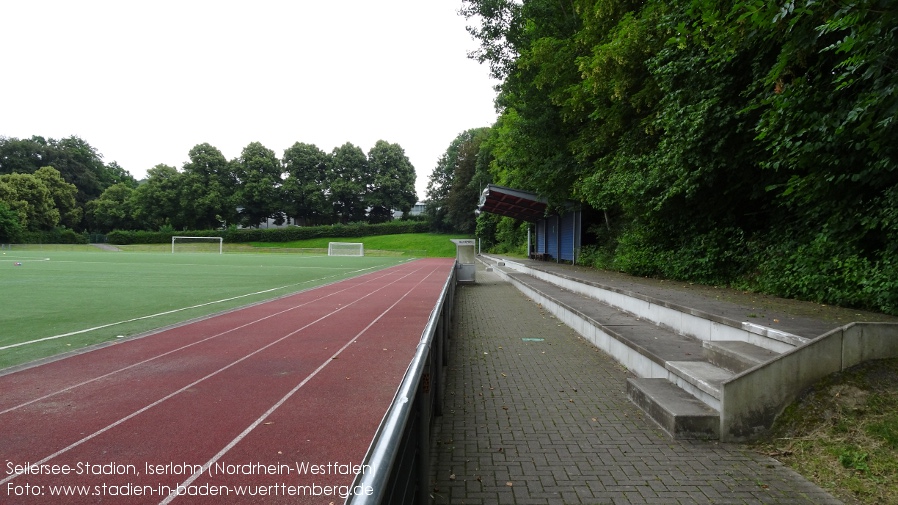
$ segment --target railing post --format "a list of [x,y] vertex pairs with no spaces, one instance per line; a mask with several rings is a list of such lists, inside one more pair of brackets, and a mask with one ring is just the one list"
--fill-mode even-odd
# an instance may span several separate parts
[[418,392],[419,414],[418,419],[419,425],[417,442],[419,463],[417,467],[417,481],[416,504],[425,504],[428,496],[430,460],[430,435],[431,407],[433,399],[433,353],[432,349],[427,358]]
[[441,305],[441,316],[434,336],[435,342],[435,351],[433,383],[435,399],[434,404],[434,416],[442,416],[442,407],[444,396],[444,378],[445,374],[443,368],[445,365],[446,357],[444,336],[445,334],[445,317],[443,317],[447,309],[447,303],[444,301]]

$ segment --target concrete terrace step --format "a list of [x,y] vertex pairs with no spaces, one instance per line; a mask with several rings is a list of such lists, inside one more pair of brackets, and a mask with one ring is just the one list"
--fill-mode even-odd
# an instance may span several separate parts
[[675,438],[712,438],[719,435],[720,383],[734,373],[711,364],[706,357],[708,351],[700,340],[641,319],[583,294],[568,290],[550,282],[494,264],[493,268],[515,284],[525,293],[597,346],[609,353],[639,377],[628,383],[628,393],[633,401]]
[[667,380],[654,378],[630,378],[627,382],[627,392],[629,399],[644,411],[674,438],[719,439],[720,417],[718,412]]
[[[557,303],[605,335],[617,341],[652,363],[643,365],[636,365],[632,359],[624,363],[639,376],[653,376],[666,375],[665,364],[669,361],[704,361],[704,350],[701,341],[691,337],[678,334],[670,330],[645,321],[583,295],[566,290],[553,284],[528,275],[514,272],[507,272],[508,277],[520,285],[530,289],[539,296],[547,297],[543,301],[536,299],[538,303],[549,301]],[[591,328],[583,326],[576,321],[566,320],[561,316],[562,321],[568,324],[583,335],[589,336]]]
[[[494,262],[500,261],[510,269],[526,274],[557,285],[565,289],[585,295],[643,319],[672,330],[677,333],[688,335],[701,340],[740,340],[778,352],[784,352],[809,341],[809,338],[746,321],[741,321],[712,312],[720,304],[712,303],[705,310],[689,307],[673,301],[650,296],[630,290],[603,284],[557,271],[545,270],[543,265],[534,265],[530,262],[521,263],[484,256],[488,260]],[[731,317],[733,310],[729,307]]]
[[669,378],[675,384],[703,401],[716,410],[720,410],[721,386],[724,381],[734,376],[733,372],[726,370],[704,361],[668,361],[665,366],[672,374]]
[[738,373],[754,367],[771,360],[781,354],[743,341],[704,341],[703,345],[705,352],[705,357],[712,363],[716,365]]

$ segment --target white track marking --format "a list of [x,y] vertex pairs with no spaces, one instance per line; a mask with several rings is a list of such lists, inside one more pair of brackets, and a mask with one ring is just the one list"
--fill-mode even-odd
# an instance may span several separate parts
[[[206,380],[244,361],[270,347],[343,310],[416,272],[416,270],[406,274],[401,277],[362,296],[357,299],[342,306],[321,317],[246,355],[215,371],[208,374],[138,410],[75,442],[38,461],[30,464],[40,465],[67,452],[137,416]],[[0,481],[0,485],[4,484],[25,473],[23,472],[14,472]]]
[[202,466],[201,470],[192,475],[178,486],[165,500],[161,501],[159,505],[166,505],[178,497],[178,489],[186,488],[204,473],[249,434],[253,430],[260,425],[277,409],[281,406],[300,389],[320,372],[346,349],[403,300],[434,272],[431,272],[410,289],[379,315],[370,323],[326,360],[250,425]]
[[[168,355],[216,338],[274,317],[343,292],[358,286],[350,286],[345,288],[315,299],[283,310],[216,334],[141,361],[76,384],[67,387],[62,389],[28,401],[18,405],[0,411],[0,415],[26,406],[91,383],[96,381],[144,364]],[[381,276],[366,280],[363,284],[379,280],[388,275],[386,274]]]
[[[0,351],[8,349],[42,342],[90,332],[132,322],[158,317],[193,309],[226,302],[248,297],[272,292],[294,286],[297,286],[311,282],[338,276],[334,275],[319,278],[260,291],[227,298],[153,314],[134,318],[89,328],[29,341],[12,344],[0,347]],[[376,267],[371,267],[348,272],[348,274],[359,273]]]

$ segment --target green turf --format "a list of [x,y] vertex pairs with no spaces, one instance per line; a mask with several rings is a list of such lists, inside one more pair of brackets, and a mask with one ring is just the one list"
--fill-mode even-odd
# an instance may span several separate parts
[[[108,327],[74,335],[0,350],[0,369],[124,336],[139,334],[153,329],[332,282],[400,263],[409,259],[400,257],[376,257],[348,258],[275,254],[245,254],[105,252],[95,248],[73,251],[46,249],[38,250],[12,250],[0,255],[0,286],[3,303],[0,312],[0,349],[10,345],[112,324]],[[125,323],[120,322],[154,315],[148,318]]]
[[455,257],[456,253],[455,245],[449,239],[456,238],[471,238],[473,237],[457,234],[453,235],[429,233],[421,233],[417,234],[402,234],[361,237],[323,238],[277,243],[252,243],[253,246],[261,248],[318,248],[326,250],[329,242],[363,242],[366,251],[407,251],[413,256],[440,257]]

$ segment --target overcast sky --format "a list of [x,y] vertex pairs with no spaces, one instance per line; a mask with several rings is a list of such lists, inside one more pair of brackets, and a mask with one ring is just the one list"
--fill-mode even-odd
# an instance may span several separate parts
[[105,162],[116,161],[138,179],[159,162],[181,168],[193,146],[205,141],[220,149],[228,160],[237,157],[245,145],[257,140],[280,156],[296,141],[314,144],[326,152],[349,141],[366,152],[380,139],[401,145],[416,169],[418,197],[423,198],[427,180],[438,159],[458,133],[470,128],[491,125],[495,119],[493,85],[487,67],[467,58],[467,52],[478,47],[465,30],[466,20],[456,14],[461,0],[305,0],[199,1],[0,0],[0,45],[3,49],[0,118],[0,136],[20,138],[79,136],[102,154]]

